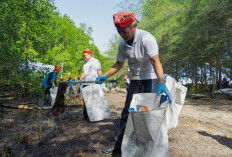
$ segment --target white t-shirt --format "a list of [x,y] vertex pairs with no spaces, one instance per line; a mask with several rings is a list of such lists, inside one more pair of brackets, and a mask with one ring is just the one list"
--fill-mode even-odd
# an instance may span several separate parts
[[156,79],[157,77],[152,64],[151,63],[150,58],[154,56],[159,54],[158,50],[158,46],[156,40],[153,35],[146,31],[138,29],[136,29],[135,37],[132,46],[128,45],[126,41],[122,40],[119,46],[117,58],[117,61],[122,62],[124,62],[127,57],[128,61],[129,68],[132,73],[132,80],[139,80],[152,79]]
[[101,69],[101,66],[99,61],[93,57],[89,60],[90,61],[84,63],[83,68],[84,76],[83,80],[86,81],[95,81],[95,80],[98,75],[97,70]]

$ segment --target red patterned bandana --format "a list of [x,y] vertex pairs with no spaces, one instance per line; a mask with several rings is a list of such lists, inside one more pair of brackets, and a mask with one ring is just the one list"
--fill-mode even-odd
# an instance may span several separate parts
[[114,23],[117,28],[122,28],[128,26],[135,20],[135,16],[133,12],[120,12],[113,15],[113,17]]
[[83,53],[92,53],[91,50],[87,49],[83,50]]

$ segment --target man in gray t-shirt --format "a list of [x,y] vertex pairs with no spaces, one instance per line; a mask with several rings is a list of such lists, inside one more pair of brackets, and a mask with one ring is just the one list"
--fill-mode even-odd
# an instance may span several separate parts
[[112,155],[121,154],[121,146],[124,133],[126,125],[129,112],[128,111],[132,98],[133,94],[138,93],[156,93],[156,91],[159,96],[163,91],[169,99],[170,103],[172,103],[172,98],[165,84],[165,80],[162,66],[159,57],[158,46],[156,41],[154,37],[149,32],[142,30],[136,28],[138,22],[133,12],[120,12],[113,15],[114,23],[116,27],[118,32],[123,39],[120,43],[118,51],[117,62],[103,75],[97,77],[95,81],[104,81],[108,77],[119,71],[122,67],[126,59],[128,59],[128,63],[132,76],[126,99],[125,106],[121,114],[120,125],[118,132],[117,143],[116,141],[115,147],[104,147],[103,150],[104,153],[114,153]]

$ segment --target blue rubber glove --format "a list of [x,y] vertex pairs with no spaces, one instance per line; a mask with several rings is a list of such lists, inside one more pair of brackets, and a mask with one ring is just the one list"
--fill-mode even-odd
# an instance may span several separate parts
[[165,84],[166,83],[158,83],[157,97],[158,96],[163,92],[167,95],[168,98],[170,103],[172,104],[172,97],[170,93]]
[[[102,75],[97,77],[95,80],[97,83],[98,84],[102,84],[104,80],[105,81],[107,78],[108,77],[104,74]],[[100,81],[101,81],[101,82],[100,83]]]

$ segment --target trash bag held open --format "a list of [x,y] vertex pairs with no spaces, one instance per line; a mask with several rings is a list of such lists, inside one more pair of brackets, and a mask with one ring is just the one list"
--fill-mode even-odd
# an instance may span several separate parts
[[92,84],[82,89],[82,96],[83,96],[87,111],[87,112],[89,119],[91,122],[98,121],[105,119],[110,114],[110,110],[103,92],[99,84]]
[[182,108],[186,94],[187,90],[185,87],[178,83],[172,78],[169,76],[167,76],[166,85],[170,92],[172,96],[173,100],[173,104],[170,104],[168,100],[167,100],[160,105],[161,95],[159,96],[155,93],[142,93],[134,94],[130,105],[129,114],[121,148],[123,157],[152,157],[156,156],[161,157],[169,157],[168,140],[168,129],[175,128],[178,123],[178,117]]

